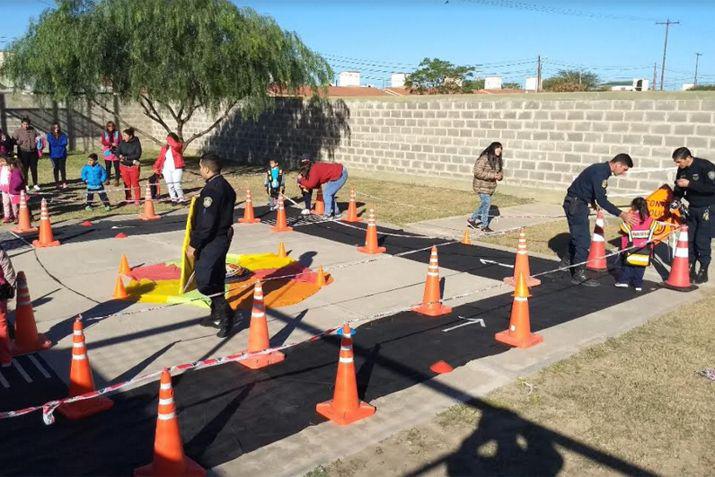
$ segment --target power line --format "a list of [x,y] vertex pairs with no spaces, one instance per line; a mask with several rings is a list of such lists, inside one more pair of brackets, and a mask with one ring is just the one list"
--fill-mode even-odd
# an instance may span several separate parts
[[662,66],[661,71],[660,90],[663,91],[663,85],[664,79],[665,67],[667,48],[668,36],[669,28],[671,24],[679,24],[679,21],[670,22],[669,18],[664,22],[656,22],[656,25],[665,25],[665,37],[663,53]]
[[602,13],[591,12],[582,10],[557,8],[544,5],[540,5],[517,1],[505,0],[462,0],[460,1],[471,3],[499,7],[515,9],[526,11],[531,11],[539,13],[581,17],[593,19],[623,20],[632,21],[651,22],[656,20],[651,18],[628,15],[617,15]]

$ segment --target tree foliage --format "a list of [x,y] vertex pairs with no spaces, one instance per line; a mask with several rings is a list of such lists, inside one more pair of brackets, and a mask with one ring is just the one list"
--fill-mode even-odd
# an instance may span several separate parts
[[522,89],[521,85],[519,83],[513,82],[507,82],[502,84],[502,89],[509,89],[518,90]]
[[599,79],[595,73],[587,71],[573,70],[560,70],[557,74],[542,81],[542,90],[556,92],[572,92],[593,90],[598,87]]
[[472,90],[470,81],[474,73],[474,68],[469,66],[459,66],[455,65],[450,62],[436,58],[424,58],[417,69],[406,77],[405,86],[413,92],[420,94],[453,94]]
[[[213,129],[238,105],[244,114],[257,114],[270,104],[269,88],[290,92],[307,85],[315,89],[328,84],[333,73],[323,58],[309,49],[295,33],[282,30],[275,21],[248,8],[238,8],[227,0],[59,0],[57,8],[46,10],[37,21],[31,24],[28,33],[10,46],[2,73],[16,85],[28,87],[57,101],[82,96],[113,114],[117,113],[107,98],[107,92],[116,95],[122,101],[137,101],[146,115],[168,132],[173,131],[188,143]],[[187,138],[183,137],[184,127],[196,112],[203,110],[213,113],[217,121]]]

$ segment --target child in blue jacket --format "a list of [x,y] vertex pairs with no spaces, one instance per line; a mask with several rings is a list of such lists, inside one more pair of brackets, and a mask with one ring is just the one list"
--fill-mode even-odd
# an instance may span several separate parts
[[100,199],[104,205],[105,210],[110,210],[110,203],[108,198],[104,189],[104,184],[107,179],[107,174],[106,169],[98,164],[98,158],[97,154],[93,153],[88,156],[88,163],[81,169],[81,180],[87,184],[87,201],[85,210],[91,211],[94,197],[94,193],[98,193]]

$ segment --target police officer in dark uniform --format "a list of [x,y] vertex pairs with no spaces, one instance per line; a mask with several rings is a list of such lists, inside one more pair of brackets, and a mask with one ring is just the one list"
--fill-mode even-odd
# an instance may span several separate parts
[[195,276],[198,292],[211,297],[211,315],[200,322],[204,326],[217,326],[219,330],[217,336],[221,338],[227,337],[234,325],[234,313],[225,298],[226,257],[233,235],[233,214],[236,197],[236,193],[229,183],[221,176],[222,159],[214,153],[207,153],[202,156],[199,163],[201,176],[205,179],[206,183],[200,194],[192,220],[192,230],[190,236],[190,245],[186,253],[195,257]]
[[[568,222],[570,235],[568,256],[562,262],[567,265],[586,262],[591,241],[589,225],[589,206],[594,208],[599,207],[631,224],[633,220],[629,214],[620,210],[608,200],[606,192],[608,179],[612,175],[622,175],[634,166],[631,158],[628,154],[620,153],[608,162],[594,164],[589,166],[579,174],[568,189],[563,205]],[[588,280],[585,271],[585,265],[580,265],[571,269],[572,277],[572,283],[587,286],[598,286],[597,282]]]
[[[693,157],[690,150],[684,146],[674,150],[672,157],[678,168],[674,191],[674,202],[670,208],[680,208],[680,200],[684,198],[688,201],[688,214],[687,218],[690,271],[691,279],[696,283],[702,284],[708,281],[708,268],[711,261],[711,241],[713,229],[712,221],[715,210],[715,165],[707,160]],[[696,274],[696,263],[700,261],[700,267]]]

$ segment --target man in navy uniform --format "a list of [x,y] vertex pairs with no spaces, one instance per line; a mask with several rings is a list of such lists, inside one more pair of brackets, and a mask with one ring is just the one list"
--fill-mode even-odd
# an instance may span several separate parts
[[608,162],[594,164],[589,166],[579,174],[568,189],[563,205],[568,222],[570,235],[568,256],[564,258],[564,263],[571,264],[582,264],[571,268],[572,283],[587,286],[598,286],[598,282],[588,280],[583,263],[587,260],[591,240],[589,225],[589,206],[594,208],[599,207],[631,224],[633,220],[630,214],[621,211],[607,199],[606,191],[608,178],[612,175],[618,176],[626,173],[634,164],[629,154],[620,153]]
[[199,163],[201,176],[205,179],[206,183],[200,194],[192,219],[192,229],[187,254],[195,256],[195,275],[198,291],[211,298],[211,315],[200,322],[204,326],[217,326],[219,330],[217,336],[221,338],[227,337],[234,325],[234,313],[225,298],[226,257],[233,235],[233,214],[236,197],[235,191],[221,174],[222,166],[222,159],[214,153],[207,153],[202,156]]
[[[680,205],[680,200],[684,198],[688,201],[688,214],[687,218],[690,271],[691,279],[696,283],[702,284],[708,282],[708,268],[711,261],[711,241],[713,229],[711,218],[715,212],[715,165],[707,160],[693,157],[690,150],[684,146],[674,150],[672,157],[678,168],[675,181],[674,196],[675,200],[671,207],[677,209]],[[700,267],[696,274],[696,262],[700,262]]]

